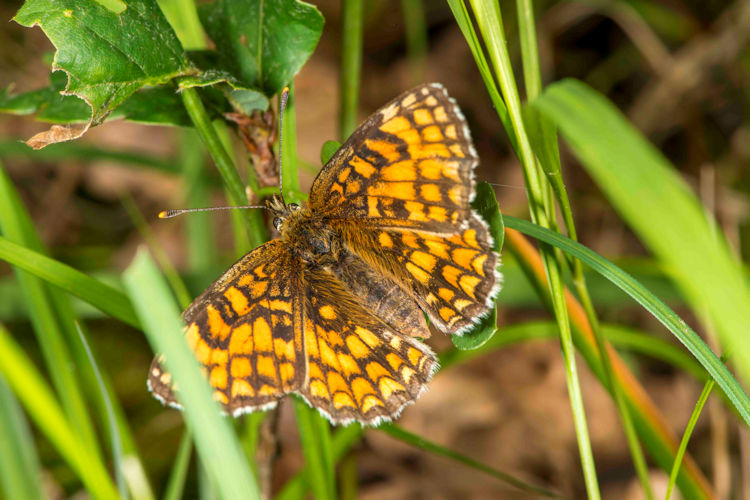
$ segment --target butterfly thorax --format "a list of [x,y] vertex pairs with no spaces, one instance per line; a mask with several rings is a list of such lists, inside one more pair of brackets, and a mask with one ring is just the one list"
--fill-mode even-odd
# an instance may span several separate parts
[[332,264],[338,259],[340,248],[340,239],[325,221],[308,208],[304,208],[294,203],[284,204],[278,196],[274,196],[266,205],[274,212],[274,227],[281,233],[281,239],[289,242],[290,246],[300,259],[308,264],[324,266]]

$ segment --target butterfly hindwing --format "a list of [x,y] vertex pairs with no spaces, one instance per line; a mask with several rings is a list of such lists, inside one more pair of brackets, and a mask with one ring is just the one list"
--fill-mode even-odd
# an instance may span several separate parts
[[306,279],[309,285],[305,307],[304,324],[308,362],[308,384],[299,392],[305,399],[333,422],[339,424],[355,420],[366,425],[393,418],[409,403],[414,401],[423,390],[437,366],[434,355],[426,345],[389,327],[369,310],[367,304],[359,301],[332,273],[322,270],[308,272]]
[[[280,397],[301,387],[306,379],[301,310],[301,271],[299,262],[281,240],[273,240],[248,253],[205,291],[183,314],[186,325],[185,335],[189,345],[200,363],[217,399],[228,413],[237,414],[275,405]],[[162,369],[158,357],[152,365],[149,383],[154,394],[165,402],[178,405],[168,376]]]

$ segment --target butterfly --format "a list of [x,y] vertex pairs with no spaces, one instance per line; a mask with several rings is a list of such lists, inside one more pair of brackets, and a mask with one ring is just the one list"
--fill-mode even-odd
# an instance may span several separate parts
[[[369,117],[325,164],[312,184],[307,205],[287,204],[277,195],[267,202],[280,237],[255,248],[239,260],[192,303],[183,314],[186,338],[225,413],[236,415],[273,408],[285,394],[296,393],[334,424],[359,423],[372,425],[396,418],[407,404],[415,402],[438,367],[435,354],[420,340],[430,336],[428,323],[446,334],[463,334],[490,311],[500,287],[499,255],[492,250],[492,238],[485,223],[470,206],[475,186],[473,170],[479,162],[463,115],[441,84],[425,84],[401,94]],[[178,393],[158,356],[151,365],[148,384],[156,399],[179,408]]]

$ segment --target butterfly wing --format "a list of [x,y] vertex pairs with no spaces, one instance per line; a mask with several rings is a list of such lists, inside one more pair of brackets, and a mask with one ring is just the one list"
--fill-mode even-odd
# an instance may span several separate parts
[[460,333],[467,330],[489,311],[500,284],[501,277],[497,270],[499,256],[491,249],[492,239],[486,224],[469,206],[474,193],[473,170],[478,162],[464,118],[455,103],[439,84],[427,84],[406,92],[376,112],[350,137],[318,175],[311,190],[309,202],[312,209],[328,216],[330,225],[336,228],[349,248],[378,272],[405,286],[436,326],[448,333]]
[[[192,303],[183,315],[186,325],[185,335],[213,390],[214,397],[222,404],[226,412],[234,415],[271,407],[285,394],[298,389],[306,382],[306,371],[302,326],[302,301],[301,264],[283,241],[273,240],[251,251],[235,264]],[[179,406],[170,375],[161,369],[163,361],[158,356],[152,364],[149,379],[149,387],[155,396],[168,405]]]
[[474,215],[463,229],[457,228],[454,234],[448,235],[409,230],[396,230],[387,228],[364,230],[353,224],[341,223],[338,228],[349,247],[374,269],[398,283],[405,283],[419,306],[429,316],[431,323],[445,333],[460,334],[472,328],[492,307],[493,300],[499,290],[502,277],[498,271],[499,257],[491,248],[492,240],[485,223]]
[[309,198],[310,208],[335,219],[358,219],[360,223],[380,227],[419,228],[435,232],[454,233],[456,224],[465,222],[471,215],[469,203],[474,191],[473,170],[478,161],[466,123],[458,107],[440,84],[426,84],[404,93],[370,116],[351,136],[324,167],[314,181]]
[[332,273],[321,269],[312,269],[304,275],[308,286],[306,293],[304,323],[309,380],[299,392],[310,404],[326,416],[332,423],[343,424],[356,420],[364,424],[376,424],[381,421],[395,418],[406,405],[414,401],[421,393],[437,366],[434,354],[429,348],[417,340],[398,332],[379,318]]

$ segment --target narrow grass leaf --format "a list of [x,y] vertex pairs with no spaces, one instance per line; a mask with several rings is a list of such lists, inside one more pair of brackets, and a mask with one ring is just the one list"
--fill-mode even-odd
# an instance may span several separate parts
[[672,492],[676,483],[682,461],[686,451],[688,443],[693,432],[695,426],[703,408],[715,384],[715,380],[709,380],[705,384],[692,413],[682,437],[670,474],[665,496],[665,500],[670,500]]
[[474,58],[483,81],[487,89],[494,108],[500,119],[516,154],[518,155],[519,149],[517,138],[513,132],[513,128],[508,110],[498,90],[484,52],[480,44],[474,27],[463,0],[447,0],[455,19],[465,38]]
[[190,463],[193,442],[189,431],[185,430],[182,437],[177,453],[174,459],[172,468],[163,499],[166,500],[177,500],[182,499],[188,470]]
[[41,488],[42,472],[36,450],[36,446],[25,417],[17,400],[1,374],[0,376],[0,435],[0,496],[9,499],[43,499]]
[[[331,442],[331,451],[334,462],[338,463],[345,455],[363,436],[363,428],[359,425],[355,424],[340,428],[332,435]],[[308,488],[308,465],[306,464],[304,469],[294,477],[288,481],[277,495],[275,500],[301,500],[305,498]]]
[[[654,337],[649,333],[618,325],[602,324],[601,329],[603,336],[619,349],[623,349],[659,360],[691,374],[699,381],[704,381],[710,377],[703,367],[681,349],[665,341]],[[517,343],[534,340],[551,339],[556,337],[557,331],[555,323],[550,321],[529,321],[502,327],[494,337],[480,348],[472,351],[463,351],[455,349],[450,349],[440,353],[440,365],[442,369],[440,373],[454,365],[466,362],[474,358]]]
[[336,499],[335,488],[335,478],[329,464],[332,460],[327,455],[321,439],[319,426],[314,419],[320,418],[316,411],[299,398],[295,398],[294,405],[298,428],[303,451],[306,461],[306,476],[313,493],[314,498],[321,500]]
[[[363,0],[344,0],[342,4],[341,63],[339,86],[340,90],[339,121],[339,138],[344,141],[354,130],[357,124],[357,114],[359,102],[359,95],[362,58],[363,30]],[[321,163],[326,163],[327,159]]]
[[114,470],[117,488],[121,499],[126,500],[129,498],[126,482],[124,467],[125,460],[123,452],[122,437],[119,432],[119,428],[113,405],[99,369],[80,325],[76,323],[76,328],[80,338],[81,342],[85,349],[89,362],[92,366],[101,397],[105,406],[107,419],[109,427],[109,434],[111,441],[111,446],[113,457]]
[[[77,423],[76,429],[78,436],[87,447],[92,455],[98,456],[99,450],[93,423],[88,412],[81,384],[81,368],[73,362],[69,346],[66,342],[64,319],[56,314],[53,290],[48,289],[44,282],[21,270],[13,269],[28,307],[32,313],[29,317],[48,371],[68,418]],[[42,245],[27,212],[7,174],[0,164],[0,230],[9,240],[19,244],[33,245],[39,249]]]
[[46,382],[20,347],[13,340],[8,332],[0,325],[0,372],[25,408],[30,417],[82,481],[92,496],[101,499],[117,499],[119,496],[102,462],[79,438],[79,433],[70,424]]
[[144,328],[147,337],[155,352],[163,353],[166,357],[165,364],[178,386],[182,388],[179,395],[184,407],[184,417],[195,441],[198,453],[210,476],[224,499],[259,498],[257,485],[228,421],[220,416],[218,407],[213,400],[205,379],[199,371],[197,362],[184,339],[179,312],[164,280],[159,274],[153,262],[145,250],[140,249],[130,266],[125,272],[123,278],[126,288]]
[[515,217],[504,216],[504,221],[506,226],[559,248],[579,259],[623,290],[640,304],[675,335],[688,349],[721,387],[745,422],[750,425],[750,399],[726,367],[700,338],[676,313],[630,275],[614,264],[586,247],[560,234]]
[[[706,311],[726,348],[733,350],[739,372],[750,383],[750,338],[747,334],[747,313],[750,309],[750,291],[722,236],[715,229],[715,223],[707,220],[705,212],[695,196],[662,154],[639,134],[610,102],[581,82],[573,80],[565,80],[551,86],[533,104],[557,124],[564,137],[620,214],[646,245],[664,264],[674,280],[681,288],[695,311]],[[728,391],[730,398],[747,401],[747,397]],[[748,422],[748,407],[743,405],[743,418]]]
[[523,481],[511,475],[490,467],[471,458],[425,439],[391,423],[387,423],[378,427],[377,429],[386,433],[392,437],[425,451],[451,459],[473,469],[486,473],[506,483],[526,492],[551,498],[562,498],[560,495],[547,489]]
[[14,243],[0,235],[0,259],[29,273],[76,296],[97,308],[103,312],[136,328],[141,328],[130,300],[121,292],[67,265],[36,252]]

